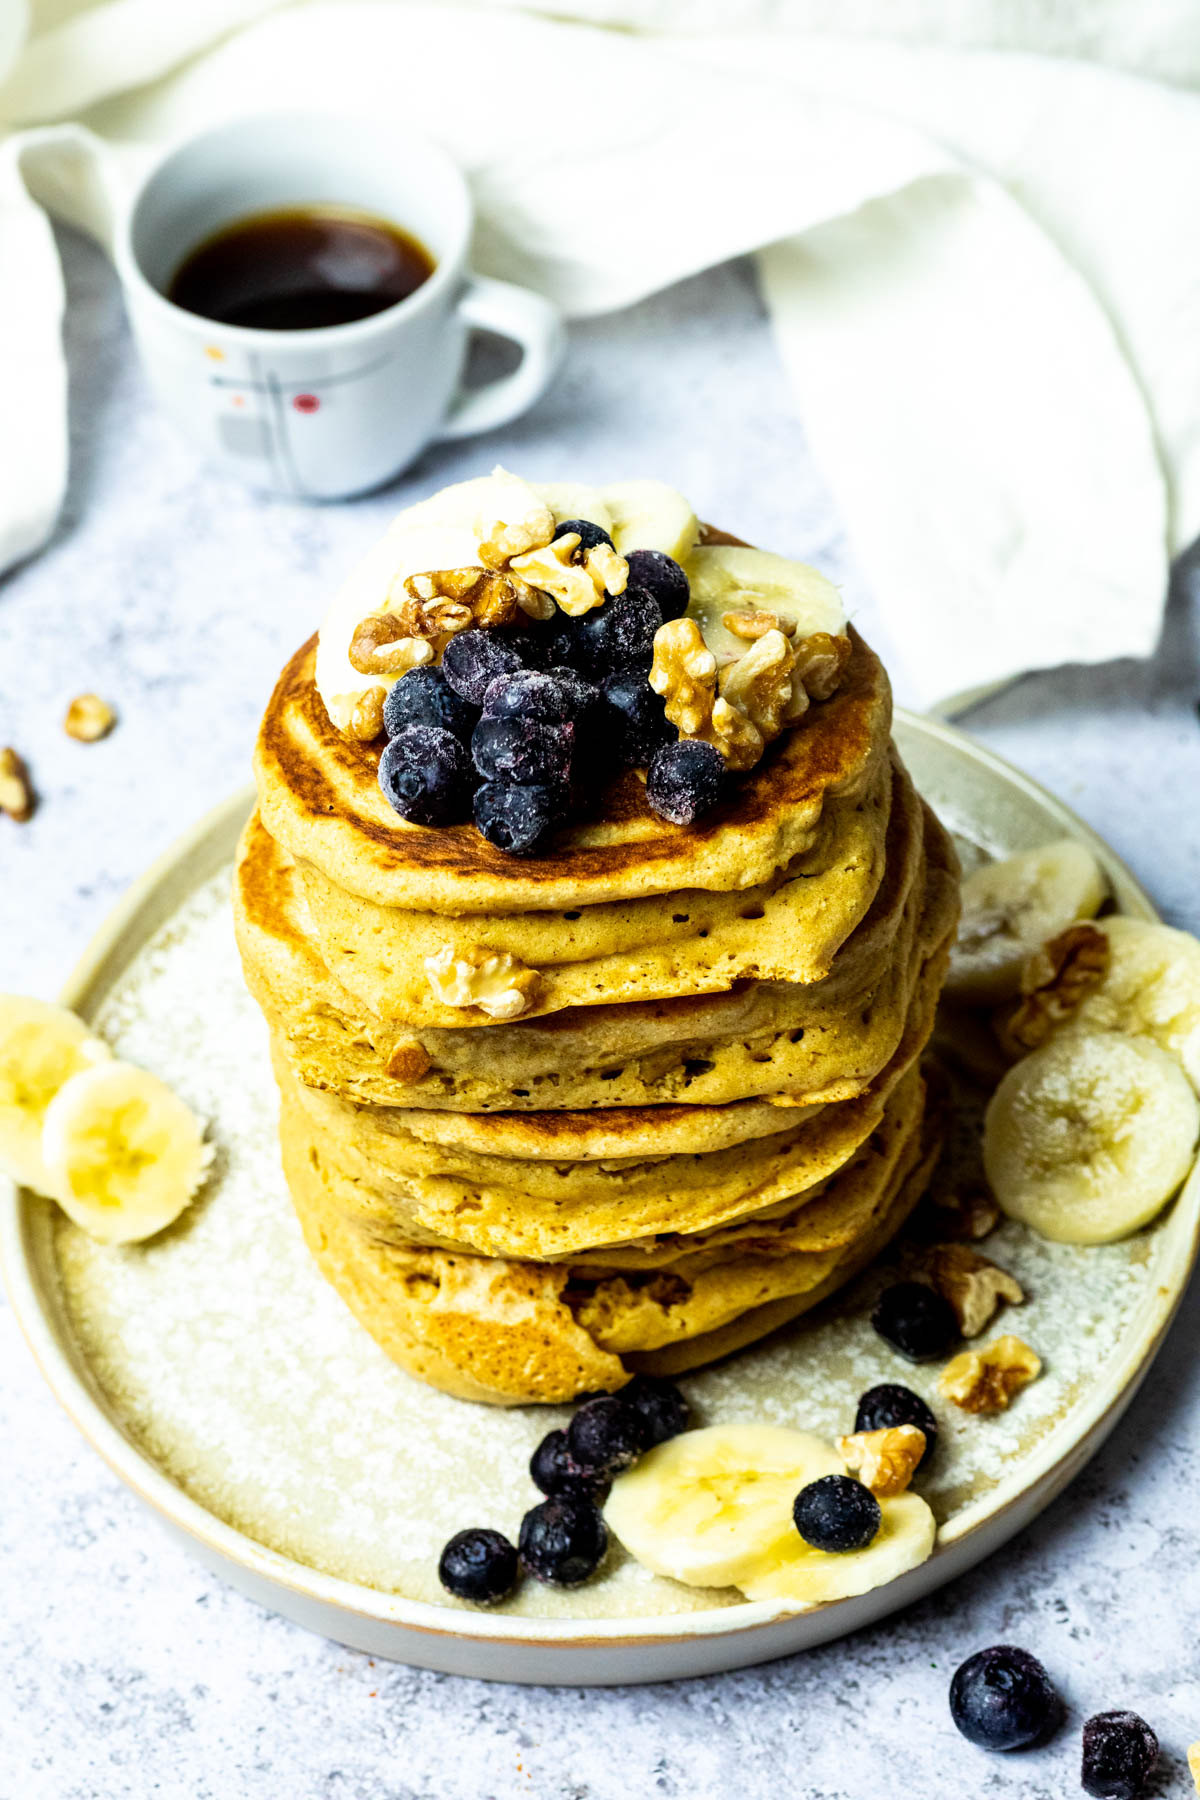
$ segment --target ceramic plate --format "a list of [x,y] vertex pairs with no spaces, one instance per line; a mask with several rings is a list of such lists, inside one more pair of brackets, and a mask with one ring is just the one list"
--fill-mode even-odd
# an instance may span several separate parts
[[[242,985],[231,929],[227,872],[251,796],[242,793],[208,817],[139,883],[99,936],[63,995],[128,1057],[158,1071],[211,1122],[219,1153],[213,1182],[180,1224],[147,1245],[122,1250],[95,1245],[46,1202],[10,1191],[3,1196],[0,1245],[14,1308],[53,1390],[87,1437],[125,1481],[211,1566],[268,1607],[368,1653],[471,1676],[532,1682],[599,1683],[654,1680],[731,1669],[782,1655],[856,1629],[927,1593],[1005,1543],[1062,1489],[1109,1433],[1146,1372],[1182,1293],[1196,1252],[1200,1178],[1154,1226],[1119,1245],[1085,1249],[1048,1244],[1007,1222],[989,1240],[989,1253],[1019,1276],[1029,1297],[1013,1326],[1040,1352],[1046,1372],[1005,1415],[980,1420],[939,1404],[943,1439],[923,1490],[940,1520],[939,1544],[930,1561],[884,1589],[801,1614],[657,1579],[615,1550],[598,1579],[568,1594],[527,1582],[501,1610],[484,1613],[447,1600],[435,1578],[442,1541],[465,1524],[492,1523],[514,1536],[522,1512],[538,1498],[527,1476],[529,1451],[565,1408],[486,1409],[433,1392],[392,1366],[320,1277],[306,1254],[277,1165],[274,1093],[263,1022]],[[904,1380],[936,1403],[935,1370],[902,1364],[866,1323],[871,1301],[888,1276],[885,1262],[828,1305],[758,1346],[683,1381],[698,1423],[750,1417],[806,1427],[828,1437],[851,1429],[857,1394],[879,1380]],[[1070,833],[1088,844],[1105,864],[1122,911],[1154,918],[1152,904],[1108,849],[1054,798],[949,727],[900,716],[896,735],[918,785],[972,854],[1004,854]]]

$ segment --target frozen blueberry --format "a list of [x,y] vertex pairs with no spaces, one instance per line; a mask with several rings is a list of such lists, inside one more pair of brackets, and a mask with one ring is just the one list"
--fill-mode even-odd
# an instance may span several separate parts
[[441,669],[433,666],[423,666],[411,670],[401,677],[389,691],[384,704],[384,728],[389,740],[407,726],[414,724],[434,726],[449,731],[462,742],[467,743],[479,715],[478,709],[460,696],[449,686]]
[[563,818],[565,794],[563,790],[536,784],[516,785],[494,780],[476,789],[473,808],[474,821],[481,834],[497,848],[514,855],[531,855],[536,851],[545,835]]
[[567,1429],[567,1448],[572,1461],[585,1473],[604,1479],[611,1478],[635,1462],[643,1447],[643,1427],[640,1415],[619,1396],[605,1395],[585,1403],[576,1412]]
[[1155,1732],[1138,1714],[1129,1711],[1113,1710],[1090,1717],[1083,1725],[1081,1782],[1084,1791],[1098,1800],[1135,1800],[1141,1795],[1157,1761],[1160,1746]]
[[871,1322],[875,1330],[902,1355],[914,1363],[934,1360],[944,1355],[960,1336],[957,1318],[948,1301],[934,1289],[917,1282],[900,1282],[887,1289],[881,1294],[871,1315]]
[[580,542],[573,555],[573,560],[580,561],[588,550],[602,543],[613,548],[613,541],[609,533],[593,522],[582,519],[570,519],[557,524],[554,534],[554,541],[572,532],[579,536]]
[[833,1553],[847,1553],[865,1548],[874,1540],[881,1526],[882,1516],[878,1501],[866,1486],[849,1475],[834,1475],[820,1478],[806,1485],[796,1497],[793,1508],[794,1523],[801,1538],[815,1549]]
[[563,667],[539,671],[525,670],[499,677],[488,686],[484,702],[484,716],[488,718],[525,718],[548,722],[577,719],[597,698],[597,690],[574,670]]
[[610,743],[614,761],[630,767],[647,767],[658,749],[677,738],[676,730],[666,718],[663,701],[649,685],[644,672],[635,669],[620,672],[604,681],[601,690],[605,704],[605,724],[612,732]]
[[515,1585],[518,1572],[517,1550],[502,1533],[486,1528],[471,1528],[459,1532],[448,1541],[441,1554],[438,1567],[439,1578],[443,1587],[458,1598],[485,1604],[496,1602],[506,1597]]
[[598,1503],[607,1495],[608,1483],[581,1470],[569,1453],[566,1431],[556,1430],[544,1437],[533,1452],[530,1463],[530,1475],[535,1484],[544,1494],[554,1497],[588,1497]]
[[955,1673],[950,1686],[949,1703],[954,1724],[969,1741],[987,1750],[1008,1751],[1026,1748],[1046,1735],[1061,1711],[1059,1699],[1042,1664],[1024,1649],[1001,1644],[980,1651],[968,1658]]
[[683,1432],[687,1427],[690,1415],[688,1403],[678,1388],[667,1380],[646,1375],[637,1375],[620,1393],[620,1399],[637,1414],[640,1422],[642,1447],[649,1449]]
[[646,801],[657,816],[678,825],[690,825],[715,804],[720,797],[725,780],[725,765],[718,749],[699,740],[687,739],[670,743],[656,751],[649,765],[646,787]]
[[519,1532],[519,1555],[526,1569],[538,1580],[560,1587],[575,1587],[586,1581],[602,1562],[608,1548],[608,1531],[595,1504],[583,1497],[549,1497],[524,1515]]
[[525,666],[525,659],[516,634],[506,635],[494,630],[471,628],[452,637],[444,650],[441,665],[445,679],[456,693],[476,707],[482,706],[487,688],[498,676],[514,673]]
[[548,722],[524,716],[494,718],[485,715],[476,727],[471,740],[471,754],[479,774],[487,781],[500,781],[520,785],[564,785],[569,778],[575,726],[569,721]]
[[462,743],[448,731],[437,726],[413,724],[405,726],[386,746],[380,758],[378,778],[381,791],[400,816],[414,823],[429,826],[448,825],[465,819],[469,813],[473,778],[470,755]]
[[637,549],[628,553],[626,558],[629,572],[628,586],[650,594],[658,604],[664,621],[681,616],[687,609],[690,599],[689,580],[679,563],[662,551],[650,549]]
[[655,634],[663,622],[660,608],[652,596],[641,590],[628,590],[581,616],[577,621],[572,648],[572,663],[585,674],[599,681],[616,672],[630,667],[648,672],[652,659]]
[[862,1395],[858,1403],[854,1427],[856,1432],[867,1432],[902,1425],[914,1425],[924,1433],[926,1442],[918,1468],[926,1462],[936,1445],[939,1429],[936,1417],[922,1398],[901,1384],[884,1383],[874,1387]]

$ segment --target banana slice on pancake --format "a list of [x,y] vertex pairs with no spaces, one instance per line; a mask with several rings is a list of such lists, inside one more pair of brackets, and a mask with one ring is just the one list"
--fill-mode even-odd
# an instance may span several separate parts
[[978,867],[962,883],[962,915],[945,986],[947,996],[966,1003],[997,1004],[1017,993],[1024,964],[1041,946],[1073,923],[1094,917],[1107,896],[1107,882],[1093,854],[1075,840],[1066,839]]
[[1114,1032],[1069,1031],[1023,1059],[1004,1076],[986,1111],[983,1153],[988,1180],[1002,1211],[1055,1242],[1098,1244],[1124,1237],[1152,1219],[1172,1197],[1192,1167],[1200,1124],[1200,1103],[1176,1060],[1147,1037],[1129,1037]]
[[726,613],[762,612],[775,614],[786,634],[802,637],[821,632],[836,636],[846,632],[846,615],[838,590],[818,571],[800,562],[742,546],[697,546],[684,563],[692,592],[687,614],[699,625],[706,646],[722,665],[746,654],[748,640],[730,631],[723,621]]
[[618,553],[625,555],[636,549],[659,550],[683,565],[691,553],[699,533],[699,523],[690,502],[679,492],[658,481],[640,480],[606,485],[601,491],[601,498],[611,522],[607,525]]
[[0,995],[0,1169],[21,1185],[43,1194],[52,1194],[51,1179],[42,1155],[43,1122],[49,1104],[67,1081],[81,1071],[111,1058],[111,1050],[74,1013],[60,1006],[19,995]]

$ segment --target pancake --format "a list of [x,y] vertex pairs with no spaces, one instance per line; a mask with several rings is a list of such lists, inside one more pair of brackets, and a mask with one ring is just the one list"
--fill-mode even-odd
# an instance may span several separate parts
[[347,739],[331,724],[313,680],[315,637],[300,649],[284,669],[262,720],[254,759],[264,827],[290,854],[351,894],[380,905],[451,914],[523,912],[583,907],[690,889],[727,892],[760,886],[814,845],[827,803],[866,793],[887,750],[891,703],[888,680],[877,657],[851,629],[853,651],[836,694],[809,709],[800,727],[781,737],[724,801],[689,828],[667,825],[649,810],[639,776],[630,771],[606,791],[601,815],[564,828],[545,855],[524,859],[505,856],[468,824],[432,830],[406,823],[392,810],[377,786],[379,747]]
[[862,1237],[849,1250],[731,1257],[688,1280],[671,1273],[601,1278],[560,1265],[506,1261],[382,1243],[349,1224],[327,1205],[321,1183],[284,1140],[284,1166],[309,1248],[330,1283],[389,1356],[423,1380],[462,1397],[502,1404],[567,1402],[586,1392],[619,1390],[637,1366],[688,1365],[689,1345],[706,1362],[739,1335],[744,1343],[831,1294],[887,1242],[923,1191],[936,1145],[923,1142],[912,1165],[898,1170]]

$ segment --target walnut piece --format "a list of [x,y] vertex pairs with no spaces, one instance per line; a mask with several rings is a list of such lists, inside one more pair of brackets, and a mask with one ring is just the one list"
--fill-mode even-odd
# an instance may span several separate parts
[[[383,719],[385,691],[376,686],[367,689],[351,699],[345,725],[341,728],[345,735],[362,742],[372,742],[383,730]],[[349,697],[338,696],[338,701]]]
[[742,772],[754,767],[761,758],[765,747],[763,735],[738,707],[731,705],[725,698],[718,698],[714,703],[708,728],[695,735],[712,744],[720,753],[731,770]]
[[[396,613],[385,612],[370,615],[362,620],[355,629],[349,648],[348,657],[352,667],[362,674],[400,676],[412,668],[432,662],[434,655],[434,646],[427,636],[409,631],[409,620]],[[463,626],[471,621],[468,613]]]
[[544,621],[554,613],[553,598],[533,588],[512,573],[469,567],[450,570],[439,570],[410,576],[403,582],[407,597],[416,603],[417,611],[411,616],[415,634],[436,638],[450,635],[473,624],[485,628],[509,625],[521,621],[522,615]]
[[17,822],[25,822],[32,816],[36,802],[26,766],[16,751],[10,747],[2,747],[0,751],[0,812],[5,813]]
[[489,569],[500,570],[515,556],[544,547],[551,542],[555,528],[554,515],[548,506],[539,502],[531,507],[525,517],[510,522],[497,519],[486,521],[480,529],[479,553],[481,562]]
[[817,632],[800,639],[795,646],[795,674],[810,700],[820,702],[830,699],[839,687],[852,651],[852,644],[848,636]]
[[476,1007],[497,1021],[514,1020],[529,1009],[540,979],[536,970],[531,969],[509,953],[489,954],[481,951],[456,957],[452,945],[445,945],[439,952],[423,959],[427,977],[435,997],[442,1005],[455,1008]]
[[725,666],[720,676],[719,687],[722,699],[742,712],[759,733],[764,744],[780,736],[794,696],[793,675],[794,656],[792,646],[781,631],[772,629],[756,640],[745,653]]
[[951,1238],[977,1241],[987,1236],[999,1222],[1001,1215],[1000,1210],[989,1189],[981,1183],[964,1183],[960,1188],[945,1194],[936,1194],[932,1197],[939,1229]]
[[773,630],[778,630],[789,636],[794,634],[796,623],[772,611],[763,609],[726,612],[722,617],[722,625],[734,636],[750,641],[757,640]]
[[995,1029],[1003,1046],[1018,1057],[1044,1043],[1056,1025],[1070,1018],[1088,996],[1104,981],[1111,959],[1111,947],[1107,935],[1088,920],[1071,925],[1027,959],[1021,974],[1021,999],[1009,1013],[998,1016]]
[[981,1350],[969,1350],[958,1355],[947,1364],[939,1379],[939,1390],[953,1403],[970,1413],[991,1413],[1006,1410],[1015,1394],[1037,1377],[1042,1362],[1031,1348],[1014,1335],[1004,1335]]
[[706,646],[698,624],[686,615],[662,625],[655,634],[652,665],[649,677],[650,686],[665,700],[666,717],[685,737],[702,736],[710,728],[716,694],[717,680],[717,659]]
[[64,719],[64,731],[73,739],[83,742],[95,742],[106,736],[115,727],[117,716],[113,708],[95,693],[89,692],[76,696],[70,703]]
[[907,1488],[925,1450],[927,1437],[920,1428],[907,1424],[837,1438],[837,1448],[851,1472],[878,1497],[885,1497],[900,1493]]
[[406,1039],[398,1042],[393,1048],[387,1060],[386,1071],[389,1077],[401,1083],[408,1084],[418,1081],[432,1066],[432,1060],[418,1040]]
[[931,1286],[950,1303],[964,1337],[970,1338],[979,1335],[993,1319],[1002,1302],[1018,1305],[1024,1302],[1025,1294],[1015,1277],[963,1243],[949,1243],[935,1246],[923,1253],[913,1269],[914,1278]]
[[570,616],[578,616],[603,604],[607,596],[624,592],[628,577],[628,563],[607,545],[598,545],[587,551],[580,562],[575,559],[581,541],[577,533],[568,532],[544,547],[513,557],[510,564],[511,571],[532,586],[551,595],[561,610]]

